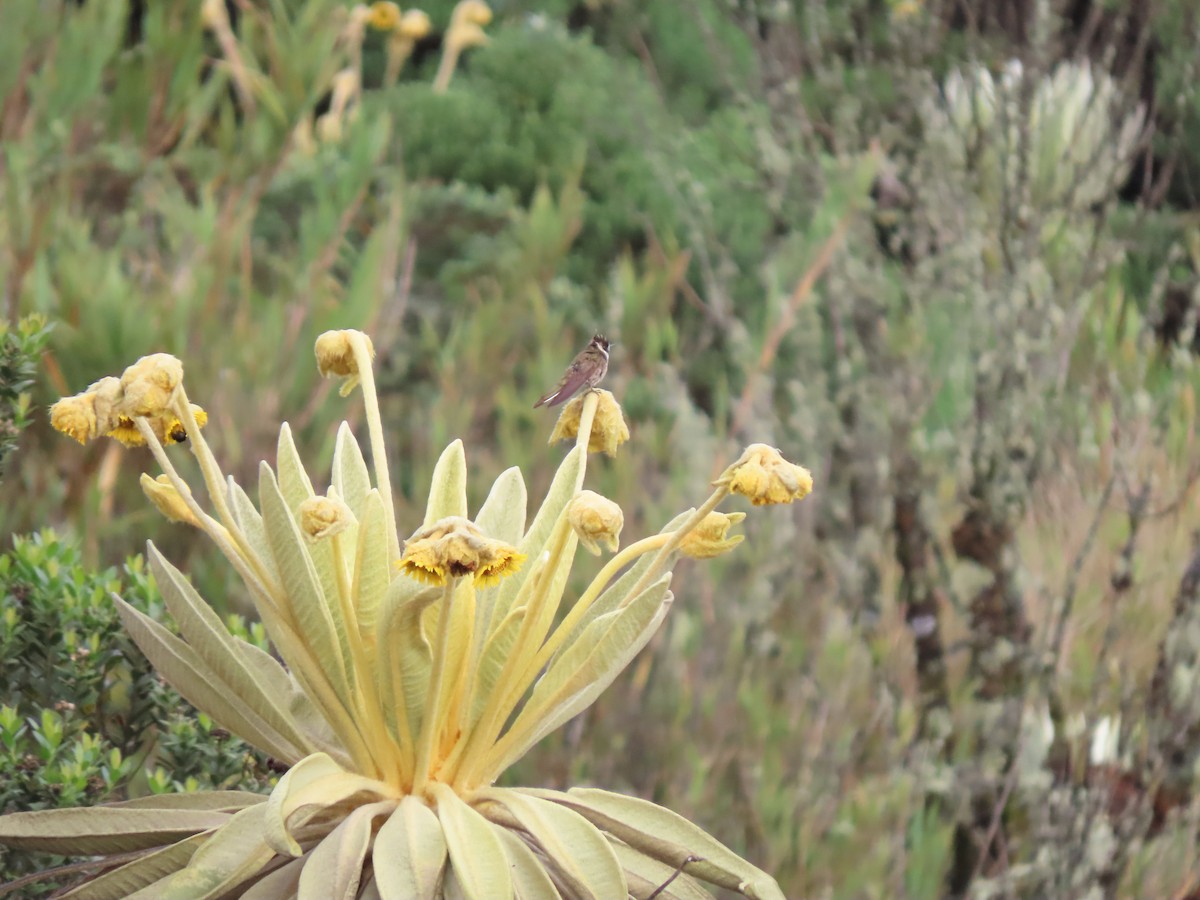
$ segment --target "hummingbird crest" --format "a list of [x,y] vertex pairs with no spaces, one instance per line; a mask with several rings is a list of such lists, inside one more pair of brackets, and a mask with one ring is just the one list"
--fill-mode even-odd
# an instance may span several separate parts
[[555,389],[540,398],[534,406],[535,409],[542,406],[555,406],[564,402],[581,390],[591,389],[597,385],[606,374],[608,366],[610,341],[600,334],[596,334],[585,348],[573,360]]

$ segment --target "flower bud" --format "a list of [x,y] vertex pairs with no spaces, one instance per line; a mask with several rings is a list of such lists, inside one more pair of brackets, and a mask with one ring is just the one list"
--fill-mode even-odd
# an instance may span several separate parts
[[374,29],[380,31],[391,31],[398,26],[402,18],[399,6],[390,0],[379,0],[371,4],[367,18],[367,24]]
[[320,374],[325,377],[335,376],[348,378],[340,392],[345,397],[359,383],[360,377],[359,369],[354,350],[354,336],[360,336],[366,343],[368,357],[373,358],[375,352],[370,338],[365,333],[349,330],[326,331],[320,335],[315,344],[315,353]]
[[744,540],[744,535],[736,535],[730,538],[725,537],[731,525],[741,522],[745,517],[745,513],[740,512],[730,513],[711,512],[693,529],[684,537],[680,545],[680,550],[683,555],[696,559],[709,559],[727,552]]
[[600,555],[602,543],[614,554],[619,548],[619,537],[624,523],[622,510],[615,502],[592,491],[586,490],[581,492],[573,499],[568,514],[570,524],[584,547],[594,555]]
[[144,472],[140,479],[141,486],[145,495],[168,521],[188,524],[199,527],[199,521],[165,473],[154,479]]
[[356,519],[350,509],[340,498],[334,497],[317,496],[309,498],[301,502],[297,510],[301,530],[307,538],[314,542],[337,535],[356,523]]

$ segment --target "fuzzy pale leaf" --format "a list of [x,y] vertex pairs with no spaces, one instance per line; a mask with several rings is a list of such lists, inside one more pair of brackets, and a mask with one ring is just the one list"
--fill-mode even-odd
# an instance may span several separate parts
[[566,793],[545,790],[521,789],[526,793],[568,806],[605,831],[637,850],[673,867],[678,867],[691,856],[698,860],[686,864],[686,872],[707,882],[736,891],[755,900],[784,900],[784,896],[773,879],[764,872],[748,863],[690,821],[671,811],[645,800],[601,790],[575,788]]
[[428,527],[440,520],[451,516],[464,517],[468,515],[466,488],[467,473],[465,453],[462,441],[457,439],[448,445],[441,455],[434,469],[423,527]]
[[263,825],[266,806],[261,804],[241,810],[225,825],[199,847],[185,868],[170,879],[161,895],[162,900],[208,900],[222,896],[254,877],[276,855],[263,839]]
[[436,814],[425,803],[408,794],[376,834],[373,855],[376,884],[382,900],[435,900],[441,885],[447,854],[446,842],[442,826]]
[[369,849],[375,820],[386,815],[397,806],[394,800],[362,805],[350,812],[311,853],[299,881],[297,900],[355,900],[361,881],[364,863]]
[[297,759],[304,755],[241,699],[240,692],[248,687],[242,683],[227,685],[208,667],[194,650],[160,624],[114,595],[113,599],[126,630],[160,675],[192,704],[250,744],[280,759]]
[[482,811],[484,815],[493,818],[489,811],[497,805],[510,814],[513,822],[501,821],[497,823],[508,827],[514,824],[535,841],[573,895],[600,900],[626,900],[628,891],[622,868],[608,841],[597,828],[581,816],[561,805],[505,789],[483,789],[474,795],[493,804]]
[[205,810],[92,807],[20,812],[0,816],[0,841],[9,846],[73,855],[85,855],[119,853],[161,846],[229,823],[231,814]]
[[463,895],[468,900],[513,900],[514,895],[507,857],[492,824],[470,807],[448,786],[434,781],[430,786],[437,803],[437,813],[443,827],[452,868]]
[[177,872],[186,865],[199,846],[208,839],[208,834],[201,833],[147,853],[137,858],[86,882],[60,896],[60,900],[123,900],[140,889],[145,888]]

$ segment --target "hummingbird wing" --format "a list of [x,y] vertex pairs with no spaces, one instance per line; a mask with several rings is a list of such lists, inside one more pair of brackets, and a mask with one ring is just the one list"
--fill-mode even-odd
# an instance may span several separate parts
[[577,359],[568,368],[562,379],[554,390],[540,398],[534,406],[535,409],[544,406],[555,406],[564,402],[572,396],[586,384],[589,367]]

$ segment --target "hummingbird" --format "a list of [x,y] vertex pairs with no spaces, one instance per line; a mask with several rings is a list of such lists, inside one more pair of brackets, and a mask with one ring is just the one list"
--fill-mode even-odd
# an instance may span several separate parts
[[555,389],[542,397],[534,405],[535,409],[544,405],[555,406],[564,402],[582,389],[591,389],[604,378],[608,367],[610,341],[600,334],[595,334],[589,343],[575,358],[569,366]]

